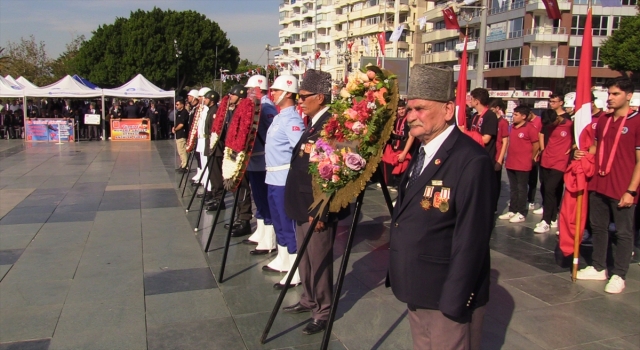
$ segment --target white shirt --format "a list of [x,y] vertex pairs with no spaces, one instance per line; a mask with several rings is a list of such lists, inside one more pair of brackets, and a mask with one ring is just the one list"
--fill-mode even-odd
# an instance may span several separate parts
[[456,125],[450,125],[450,126],[428,143],[421,146],[424,150],[425,154],[425,159],[421,169],[420,174],[423,172],[426,167],[431,161],[433,157],[438,150],[453,130]]
[[310,126],[315,126],[315,125],[318,120],[323,114],[329,110],[329,106],[326,106],[326,107],[320,110],[316,115],[312,117]]

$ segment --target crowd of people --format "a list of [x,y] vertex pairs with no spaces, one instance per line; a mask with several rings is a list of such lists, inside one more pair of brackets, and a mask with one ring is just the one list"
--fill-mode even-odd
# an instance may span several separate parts
[[135,118],[143,118],[149,120],[152,141],[173,138],[171,130],[174,119],[174,108],[173,103],[162,100],[121,100],[105,101],[106,112],[99,125],[85,124],[85,114],[97,114],[102,116],[101,102],[97,101],[62,99],[45,99],[34,102],[31,98],[27,100],[27,107],[23,106],[20,99],[13,99],[0,104],[0,125],[3,138],[8,139],[25,138],[25,119],[51,118],[56,119],[61,118],[72,122],[79,137],[75,139],[93,140],[110,140],[110,119]]

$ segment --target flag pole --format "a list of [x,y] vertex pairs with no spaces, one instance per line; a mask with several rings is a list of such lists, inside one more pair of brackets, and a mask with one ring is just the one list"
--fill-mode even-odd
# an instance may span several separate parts
[[[572,273],[572,281],[574,284],[577,280],[577,274],[579,262],[581,237],[582,237],[581,226],[583,199],[585,189],[579,189],[577,196],[576,217],[575,226],[573,260]],[[588,0],[588,4],[587,23],[585,23],[585,30],[584,35],[587,35],[592,41],[592,0]],[[578,91],[580,85],[587,83],[591,86],[591,74],[588,75],[588,82],[582,80],[578,73],[577,90]],[[579,146],[579,134],[575,142]],[[588,57],[588,63],[590,63],[592,57]],[[585,40],[583,35],[583,47]],[[578,69],[580,74],[582,69]]]

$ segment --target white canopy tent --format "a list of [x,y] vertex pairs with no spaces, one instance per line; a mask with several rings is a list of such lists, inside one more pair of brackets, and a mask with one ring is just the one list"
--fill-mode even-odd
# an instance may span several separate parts
[[9,82],[14,85],[18,85],[22,88],[25,86],[21,84],[15,79],[10,75],[8,75],[3,78]]
[[104,96],[108,96],[132,98],[175,98],[175,91],[166,91],[156,86],[148,80],[140,73],[128,82],[121,86],[113,89],[103,89]]
[[13,97],[17,97],[21,98],[24,97],[24,92],[19,84],[12,83],[6,79],[0,76],[0,98]]
[[27,79],[21,76],[16,79],[15,79],[17,83],[21,85],[25,88],[38,88],[38,86],[34,84]]
[[94,97],[102,97],[102,90],[99,89],[95,90],[87,87],[81,84],[71,77],[72,76],[67,75],[59,81],[44,87],[34,88],[25,88],[25,96],[40,97],[64,98],[67,97],[73,98]]

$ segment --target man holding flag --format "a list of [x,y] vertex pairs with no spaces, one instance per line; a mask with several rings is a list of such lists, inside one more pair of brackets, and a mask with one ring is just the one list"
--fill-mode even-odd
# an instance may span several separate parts
[[[640,184],[640,118],[637,111],[631,110],[629,104],[635,87],[629,78],[620,77],[608,82],[608,107],[613,109],[613,113],[602,116],[597,124],[595,144],[590,147],[588,152],[595,155],[596,172],[591,181],[593,190],[588,198],[591,206],[590,218],[593,240],[593,265],[580,270],[577,275],[578,280],[607,280],[607,248],[609,240],[608,226],[610,221],[616,222],[616,245],[612,275],[604,290],[608,293],[621,293],[625,287],[625,279],[630,263],[633,246],[634,222],[634,213],[637,202],[637,191]],[[576,160],[582,158],[586,152],[578,150],[575,155]]]

